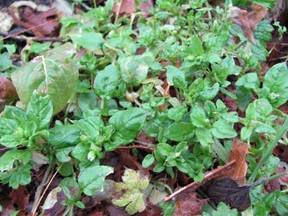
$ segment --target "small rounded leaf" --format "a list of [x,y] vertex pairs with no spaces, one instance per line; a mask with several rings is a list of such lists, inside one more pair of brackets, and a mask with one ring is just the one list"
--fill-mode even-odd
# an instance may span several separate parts
[[142,166],[145,168],[146,168],[153,164],[154,160],[154,158],[152,154],[148,154],[148,156],[147,154],[142,162]]

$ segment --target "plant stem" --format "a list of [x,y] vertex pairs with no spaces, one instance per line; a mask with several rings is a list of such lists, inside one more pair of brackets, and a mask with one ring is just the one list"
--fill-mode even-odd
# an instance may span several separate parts
[[277,133],[275,137],[270,143],[267,147],[266,151],[264,152],[263,156],[260,161],[257,165],[255,169],[253,171],[248,181],[249,184],[253,183],[259,171],[265,162],[267,162],[273,151],[279,140],[283,137],[284,133],[288,130],[288,118],[286,118],[284,123],[281,127],[280,131]]
[[45,185],[47,184],[49,179],[50,179],[51,173],[52,169],[53,171],[54,165],[54,161],[51,161],[51,162],[48,167],[41,182],[36,191],[33,205],[32,210],[32,215],[36,215],[36,213],[39,203],[40,205],[41,199],[41,195]]

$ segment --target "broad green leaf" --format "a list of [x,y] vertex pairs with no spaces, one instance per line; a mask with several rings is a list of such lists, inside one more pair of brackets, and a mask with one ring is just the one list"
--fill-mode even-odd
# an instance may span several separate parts
[[31,181],[31,173],[32,165],[30,164],[26,164],[24,165],[19,167],[12,172],[2,173],[0,173],[0,179],[2,182],[2,184],[6,184],[9,183],[9,186],[15,189],[19,187],[21,185],[26,185],[30,183]]
[[40,43],[33,41],[29,50],[29,53],[34,53],[39,54],[47,50],[48,50],[51,45],[51,42]]
[[178,123],[174,123],[168,126],[166,134],[165,136],[169,139],[175,141],[179,141],[188,140],[194,137],[194,131],[195,127],[189,123],[184,122],[180,122]]
[[101,95],[109,95],[110,95],[110,97],[117,88],[120,80],[120,75],[118,69],[115,65],[109,65],[102,71],[100,71],[98,72],[94,81],[94,87],[96,94]]
[[38,127],[39,130],[46,129],[48,128],[53,114],[53,106],[51,101],[50,100],[48,95],[41,97],[41,96],[38,92],[34,91],[31,97],[29,104],[28,104],[26,113],[28,121],[32,121],[36,123]]
[[178,107],[174,107],[168,110],[168,117],[173,120],[178,121],[179,121],[183,118],[184,114],[188,111],[187,110],[186,106],[176,106]]
[[84,31],[83,32],[71,35],[72,42],[87,49],[91,51],[93,51],[100,50],[102,45],[103,45],[104,41],[102,34],[100,33]]
[[190,44],[189,48],[191,53],[195,56],[196,56],[196,57],[204,54],[204,51],[201,40],[198,38],[199,37],[195,35],[191,37]]
[[11,67],[12,65],[12,60],[10,58],[8,53],[6,52],[1,54],[0,55],[0,71],[4,71]]
[[17,129],[17,122],[13,119],[2,118],[4,117],[0,118],[0,137],[4,135],[10,134],[14,133]]
[[195,132],[195,133],[197,137],[197,138],[202,146],[207,146],[210,144],[208,143],[212,143],[214,142],[212,136],[211,130],[210,129],[202,128],[197,128]]
[[5,135],[1,136],[0,140],[0,144],[2,144],[2,145],[10,148],[17,147],[19,145],[27,145],[27,137],[25,140],[24,135],[24,130],[22,128],[18,128],[16,132],[15,130],[15,133]]
[[166,143],[160,143],[156,145],[158,146],[157,147],[156,152],[153,153],[156,153],[155,156],[158,161],[159,161],[159,158],[157,156],[158,151],[160,154],[164,156],[168,156],[173,150],[173,147],[170,145]]
[[67,147],[74,146],[78,144],[80,140],[80,130],[74,126],[72,125],[64,125],[62,126],[58,126],[54,127],[49,130],[49,134],[48,141],[51,145],[56,147],[57,148],[62,148]]
[[211,100],[218,94],[219,88],[219,83],[215,83],[212,87],[206,87],[201,93],[200,91],[199,98],[202,100]]
[[142,162],[142,166],[145,168],[146,168],[153,164],[155,159],[154,158],[152,154],[147,154],[149,155],[146,155]]
[[29,150],[21,150],[14,149],[10,150],[5,153],[0,158],[0,172],[12,170],[14,166],[14,162],[17,161],[22,162],[20,163],[25,164],[29,162],[32,158],[32,152]]
[[123,111],[119,111],[112,116],[109,120],[109,124],[110,124],[114,127],[115,131],[115,132],[112,136],[113,140],[120,145],[123,144],[127,144],[133,140],[139,133],[141,130],[146,119],[146,115],[143,109],[139,108],[127,108],[129,109]]
[[147,78],[148,71],[149,67],[148,66],[140,57],[136,56],[132,56],[128,57],[124,57],[119,59],[120,69],[122,78],[126,83],[131,84],[135,86],[137,86],[143,81]]
[[264,78],[263,84],[263,88],[260,93],[260,96],[268,99],[273,107],[276,108],[285,103],[288,99],[288,81],[287,83],[288,77],[288,71],[285,61],[284,63],[280,63],[275,65],[271,68],[269,69]]
[[71,96],[75,90],[78,78],[78,70],[75,64],[67,59],[72,52],[74,52],[72,44],[66,42],[66,44],[50,50],[43,56],[38,56],[28,63],[24,65],[14,72],[12,74],[12,81],[15,86],[20,99],[23,104],[27,106],[34,91],[36,90],[43,95],[49,95],[52,102],[54,108],[53,113],[55,114],[62,110]]
[[197,105],[195,105],[192,109],[190,116],[191,121],[194,126],[202,128],[205,128],[210,126],[210,121],[207,117],[204,110],[201,106]]
[[[166,75],[169,83],[173,85],[175,85],[175,78],[179,79],[178,80],[178,82],[185,83],[186,86],[186,84],[184,72],[177,68],[173,66],[169,65],[168,67],[167,65],[167,70]],[[178,85],[177,87],[179,87]]]
[[85,194],[89,196],[93,196],[97,190],[103,190],[103,185],[105,177],[112,173],[113,173],[113,168],[108,166],[103,166],[95,165],[97,166],[93,166],[82,169],[78,177],[78,180],[80,188],[82,189]]
[[214,122],[212,126],[213,126],[212,131],[213,136],[220,139],[228,138],[232,138],[236,136],[237,136],[237,134],[233,127],[233,124],[229,123],[226,121],[222,119],[217,120],[219,121]]
[[236,85],[237,86],[243,86],[248,89],[253,89],[256,93],[258,89],[260,85],[260,84],[257,74],[258,73],[248,73],[246,74],[239,79],[237,80]]
[[77,145],[76,146],[72,152],[72,156],[78,160],[82,162],[84,162],[88,160],[87,156],[90,150],[90,145],[81,143]]

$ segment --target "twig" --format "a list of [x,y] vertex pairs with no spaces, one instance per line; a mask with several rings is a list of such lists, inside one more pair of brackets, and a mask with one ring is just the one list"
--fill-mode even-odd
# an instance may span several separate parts
[[36,215],[36,212],[39,204],[41,200],[43,195],[41,195],[44,187],[47,183],[50,175],[50,171],[54,168],[54,162],[52,161],[49,165],[47,169],[41,182],[36,191],[33,205],[32,210],[32,214],[33,216]]
[[[40,197],[35,209],[35,213],[37,211],[38,207],[40,204],[43,198],[47,191],[53,180],[56,176],[63,164],[61,164],[58,168],[54,174],[51,178],[45,189],[42,194],[41,197]],[[33,214],[34,216],[34,213]]]
[[153,151],[156,149],[152,147],[150,147],[139,145],[132,145],[130,146],[121,146],[117,148],[120,149],[136,149],[134,148],[139,149],[143,149],[151,151]]
[[123,1],[124,0],[120,0],[120,1],[116,14],[114,23],[115,25],[119,17],[122,5]]
[[64,40],[63,38],[55,37],[28,37],[21,35],[22,36],[18,36],[19,34],[24,33],[28,31],[26,28],[25,30],[21,31],[18,32],[14,34],[10,34],[6,33],[0,31],[0,35],[4,36],[4,38],[1,38],[0,41],[7,39],[12,39],[18,41],[26,41],[30,40],[38,42],[63,42]]
[[[165,202],[169,201],[181,193],[191,188],[193,188],[199,186],[200,186],[206,183],[208,179],[216,173],[212,171],[205,175],[205,176],[202,182],[193,182],[176,191],[164,199],[163,202]],[[219,168],[218,172],[220,172],[220,170],[234,165],[235,164],[235,160],[234,160],[230,162],[224,166],[220,168]]]

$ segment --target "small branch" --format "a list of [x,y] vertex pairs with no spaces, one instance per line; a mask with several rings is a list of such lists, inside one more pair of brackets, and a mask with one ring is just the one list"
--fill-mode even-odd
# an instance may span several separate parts
[[129,146],[121,146],[116,149],[143,149],[151,151],[153,151],[156,149],[152,147],[150,147],[139,145],[133,145]]
[[19,34],[24,33],[28,31],[26,28],[25,30],[18,32],[15,34],[10,34],[2,32],[0,32],[0,35],[5,37],[3,38],[1,38],[0,41],[8,39],[12,39],[18,41],[26,41],[30,40],[38,42],[64,42],[64,39],[57,37],[33,37],[19,36]]
[[43,195],[41,195],[44,187],[47,183],[50,175],[51,170],[53,170],[54,166],[54,162],[52,161],[49,165],[47,169],[41,182],[36,191],[33,205],[32,210],[32,214],[33,216],[37,214],[36,213],[38,206],[40,203]]

